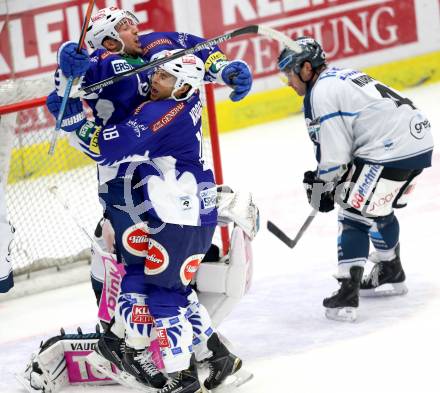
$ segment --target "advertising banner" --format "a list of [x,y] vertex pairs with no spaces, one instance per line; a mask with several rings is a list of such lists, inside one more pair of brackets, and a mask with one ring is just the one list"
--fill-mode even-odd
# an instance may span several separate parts
[[[56,52],[61,43],[67,40],[77,41],[79,39],[81,27],[88,4],[87,0],[58,1],[36,0],[22,0],[18,1],[2,1],[0,8],[0,80],[27,77],[44,73],[54,70],[56,65]],[[114,6],[126,9],[136,14],[140,22],[139,27],[141,32],[175,30],[173,13],[172,0],[96,0],[94,12],[104,7]]]

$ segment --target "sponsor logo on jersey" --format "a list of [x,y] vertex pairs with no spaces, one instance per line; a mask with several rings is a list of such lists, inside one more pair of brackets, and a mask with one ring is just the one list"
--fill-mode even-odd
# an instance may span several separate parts
[[156,132],[167,125],[184,109],[185,105],[184,103],[178,103],[176,106],[171,109],[165,114],[163,115],[161,119],[160,119],[148,127],[153,131],[151,132]]
[[128,63],[126,62],[128,61],[121,59],[117,59],[119,60],[113,60],[111,63],[113,70],[115,74],[119,74],[124,72],[129,71],[133,69],[133,66]]
[[191,200],[189,196],[181,196],[180,199],[181,206],[182,210],[190,210],[192,209],[192,205]]
[[151,324],[155,321],[154,320],[150,313],[147,305],[141,305],[135,304],[133,307],[131,315],[131,321],[132,323],[141,324]]
[[169,39],[167,38],[161,38],[150,43],[143,48],[143,53],[145,54],[152,49],[156,47],[161,45],[170,46],[174,47],[174,43]]
[[146,275],[154,275],[159,274],[166,270],[169,264],[169,257],[168,253],[164,247],[160,243],[153,239],[149,238],[148,241],[148,247],[147,254],[145,257],[145,267],[144,271]]
[[87,121],[77,132],[78,137],[83,141],[83,142],[88,143],[90,138],[90,135],[94,129],[95,125],[93,122],[89,121]]
[[209,189],[201,191],[200,193],[200,197],[202,201],[203,205],[203,209],[209,209],[214,208],[216,207],[217,199],[217,191],[216,187],[214,187]]
[[90,139],[89,150],[94,153],[96,154],[100,154],[99,143],[99,135],[102,129],[103,128],[99,126],[95,126],[93,134]]
[[103,60],[110,56],[110,55],[114,54],[114,53],[107,51],[103,53],[100,56],[101,59]]
[[167,334],[166,328],[160,328],[156,327],[156,332],[159,345],[162,348],[166,348],[170,347],[170,345]]
[[202,260],[204,256],[204,254],[197,254],[189,257],[184,261],[181,267],[180,272],[180,277],[182,282],[184,286],[189,285],[189,284],[197,271]]
[[306,119],[308,120],[306,120],[308,132],[310,138],[314,144],[319,144],[320,136],[320,129],[321,125],[320,121],[320,117],[317,118],[312,120]]
[[393,149],[394,147],[394,141],[392,139],[388,138],[383,141],[384,150],[387,151],[389,151]]
[[379,178],[383,168],[381,165],[373,164],[375,165],[365,165],[361,172],[360,176],[356,182],[355,188],[350,197],[350,205],[357,209],[361,209],[365,204],[370,194],[377,182],[378,178]]
[[422,114],[418,113],[411,119],[410,124],[410,132],[412,136],[416,139],[420,140],[424,138],[426,134],[426,131],[430,131],[431,127],[430,121],[426,119]]
[[197,124],[200,119],[202,115],[203,109],[201,101],[197,101],[197,102],[190,111],[190,115],[192,119],[194,127]]
[[124,247],[130,254],[137,256],[145,257],[148,253],[148,237],[149,233],[148,230],[148,226],[144,223],[140,223],[132,226],[126,229],[123,234],[122,239]]
[[372,201],[371,199],[367,212],[372,213],[372,214],[376,213],[377,210],[388,210],[387,208],[394,200],[400,190],[400,187],[397,187],[395,190],[388,193],[386,195],[378,196],[373,195]]
[[145,125],[141,123],[138,123],[137,120],[129,120],[127,123],[127,125],[131,127],[138,138],[140,137],[142,132],[144,132],[148,130],[148,127]]

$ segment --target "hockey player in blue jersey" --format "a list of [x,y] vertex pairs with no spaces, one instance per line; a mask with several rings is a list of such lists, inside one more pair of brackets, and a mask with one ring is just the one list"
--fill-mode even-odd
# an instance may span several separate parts
[[[60,63],[65,75],[69,75],[69,64],[71,64],[71,72],[80,75],[87,69],[84,80],[91,83],[136,65],[136,61],[141,62],[150,58],[153,54],[169,48],[191,46],[202,40],[189,35],[174,33],[155,33],[145,36],[138,37],[135,18],[125,11],[114,9],[107,9],[100,12],[92,19],[93,23],[88,40],[92,45],[109,47],[123,54],[101,50],[97,51],[92,55],[88,70],[84,63],[85,56],[77,55],[75,46],[67,44],[60,52]],[[131,78],[110,88],[106,88],[97,94],[86,97],[94,112],[96,124],[107,125],[106,138],[113,139],[116,134],[110,132],[111,124],[116,124],[128,110],[143,99],[148,91],[148,74]],[[113,218],[112,223],[120,236],[116,236],[117,250],[122,261],[137,259],[144,261],[145,255],[140,256],[123,241],[131,238],[129,230],[135,231],[139,229],[133,222],[132,216],[121,218],[121,211],[113,207],[117,205],[125,205],[124,182],[116,179],[127,179],[127,165],[115,161],[115,165],[105,167],[100,166],[99,172],[100,182],[106,186],[109,192],[101,192],[101,199],[106,203],[106,213]],[[229,62],[216,47],[210,51],[205,50],[205,63],[203,68],[208,70],[208,79],[229,80],[234,90],[231,98],[235,100],[241,99],[249,91],[251,79],[247,66],[241,62]],[[127,333],[128,349],[126,363],[136,364],[135,359],[141,360],[141,352],[145,355],[145,332],[137,332],[127,319],[125,327],[133,328]],[[63,123],[63,129],[70,131],[78,126],[84,119],[79,101],[69,100],[68,106]],[[151,368],[145,358],[138,365],[138,369],[147,382],[162,384],[162,379]],[[186,222],[194,224],[196,221],[216,223],[215,212],[208,209],[198,218],[193,214],[194,210],[184,214]],[[141,294],[132,301],[125,302],[121,300],[120,304],[127,307],[120,314],[128,309],[132,311],[135,304],[144,306],[146,297]],[[129,186],[129,196],[133,201],[133,207],[144,202],[145,195],[139,192],[134,193]],[[129,176],[137,177],[140,172],[146,174],[155,173],[149,164],[142,170],[142,164]],[[53,94],[48,98],[48,106],[53,112],[59,103],[59,98]],[[153,211],[161,211],[163,215],[169,210],[156,203]],[[128,288],[131,279],[138,273],[130,271],[125,281]],[[180,201],[185,206],[194,206],[194,199]],[[207,202],[213,195],[213,191],[208,189],[204,194]],[[193,108],[194,119],[200,115],[199,108]],[[153,200],[156,191],[149,191]],[[128,293],[132,289],[124,288],[124,292]],[[125,96],[126,92],[131,92],[131,96]],[[137,132],[142,131],[142,126],[138,127]],[[154,87],[151,93],[154,97],[155,92]],[[222,345],[216,342],[221,351]],[[194,185],[190,180],[189,187]],[[217,383],[217,380],[206,383]],[[212,342],[217,338],[214,334]],[[57,89],[62,92],[62,86]]]
[[[338,247],[338,271],[336,276],[341,288],[323,302],[327,318],[352,321],[356,319],[359,296],[376,296],[405,294],[407,290],[399,252],[399,224],[393,209],[406,206],[407,197],[414,187],[415,179],[425,168],[430,166],[433,146],[429,120],[410,100],[397,91],[359,71],[327,67],[324,51],[318,42],[309,37],[301,37],[296,40],[302,49],[302,53],[295,53],[288,49],[283,50],[278,59],[278,66],[288,79],[288,83],[299,96],[304,96],[304,113],[309,135],[314,144],[318,166],[316,170],[305,172],[303,181],[309,201],[313,208],[322,212],[332,211],[335,201],[341,206],[338,217],[339,226]],[[362,278],[365,263],[368,257],[370,239],[376,250],[373,260],[375,264],[370,274]]]
[[[102,127],[89,120],[70,135],[81,149],[90,157],[102,165],[110,166],[130,161],[130,166],[137,161],[146,162],[138,168],[143,182],[144,200],[150,204],[145,214],[141,213],[139,225],[148,224],[148,248],[145,255],[145,265],[128,265],[126,269],[133,279],[123,284],[119,301],[122,315],[130,314],[130,322],[137,329],[143,329],[142,323],[133,323],[137,310],[147,306],[155,321],[166,371],[173,376],[160,392],[198,392],[200,388],[195,367],[191,359],[193,345],[199,359],[206,359],[212,371],[204,384],[207,389],[216,388],[227,376],[236,372],[241,366],[241,360],[230,353],[218,338],[211,325],[206,311],[198,302],[196,293],[188,286],[210,244],[217,221],[216,197],[217,193],[212,171],[205,168],[201,151],[201,104],[197,89],[205,76],[203,60],[191,55],[166,63],[154,72],[151,78],[151,92],[148,100],[143,103],[123,122],[110,126]],[[125,370],[145,361],[138,350],[127,347],[123,360]],[[124,237],[126,250],[133,246],[128,237]],[[193,344],[193,335],[198,339]]]

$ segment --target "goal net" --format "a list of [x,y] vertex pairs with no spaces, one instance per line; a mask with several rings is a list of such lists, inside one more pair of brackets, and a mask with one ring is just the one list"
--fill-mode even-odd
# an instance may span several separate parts
[[[45,106],[45,96],[53,89],[52,76],[31,80],[10,80],[0,83],[0,175],[6,191],[6,201],[9,220],[15,229],[14,240],[11,250],[11,258],[14,275],[27,274],[49,267],[59,267],[90,258],[90,241],[79,227],[83,227],[91,236],[102,214],[102,208],[99,204],[95,163],[83,154],[71,147],[63,133],[58,138],[54,156],[48,155],[54,124],[54,119]],[[202,95],[210,115],[204,114],[204,141],[205,155],[215,172],[217,183],[222,183],[221,172],[221,164],[218,142],[212,86],[207,85]],[[216,242],[225,249],[228,245],[227,228],[217,238]],[[60,201],[69,206],[67,210]]]

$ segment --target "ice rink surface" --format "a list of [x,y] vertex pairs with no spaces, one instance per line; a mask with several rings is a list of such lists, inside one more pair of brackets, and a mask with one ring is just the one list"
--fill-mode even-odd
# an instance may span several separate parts
[[[265,230],[266,220],[271,219],[293,237],[310,211],[302,186],[303,172],[315,166],[312,144],[308,139],[302,115],[221,136],[225,180],[232,188],[251,190],[261,211],[262,227],[254,243],[254,280],[251,290],[218,330],[234,344],[234,350],[245,360],[245,367],[254,373],[254,379],[239,389],[237,393],[281,392],[304,393],[415,393],[440,392],[440,380],[438,376],[438,360],[440,352],[440,230],[440,155],[434,154],[434,166],[423,173],[407,208],[395,212],[401,224],[401,257],[407,276],[408,294],[404,297],[361,299],[356,323],[345,323],[326,320],[321,300],[337,288],[336,280],[332,276],[336,269],[336,251],[337,221],[336,212],[318,215],[297,246],[291,250]],[[88,282],[20,299],[0,303],[0,393],[24,392],[13,378],[13,373],[22,371],[32,351],[36,350],[40,341],[56,334],[61,326],[71,333],[80,325],[85,332],[94,327],[96,310],[93,294]],[[408,90],[407,95],[429,116],[437,144],[440,125],[440,83]],[[89,388],[69,387],[65,392],[126,392],[130,390],[118,386]]]

